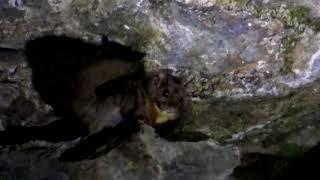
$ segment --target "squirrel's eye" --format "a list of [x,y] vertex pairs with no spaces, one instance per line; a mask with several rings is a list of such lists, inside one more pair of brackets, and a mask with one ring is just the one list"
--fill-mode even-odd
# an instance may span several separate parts
[[162,96],[164,97],[168,97],[170,92],[169,91],[168,89],[164,89],[162,92]]

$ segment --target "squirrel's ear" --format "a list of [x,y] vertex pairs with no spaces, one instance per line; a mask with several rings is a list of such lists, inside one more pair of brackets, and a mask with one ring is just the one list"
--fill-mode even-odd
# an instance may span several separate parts
[[165,78],[166,76],[165,72],[161,71],[160,72],[158,75],[158,78],[161,80]]
[[104,35],[101,35],[101,44],[103,45],[107,44],[110,40],[109,40],[108,36]]
[[184,81],[183,86],[186,88],[193,82],[195,78],[193,76],[191,79],[187,80],[184,78],[183,79],[183,83]]

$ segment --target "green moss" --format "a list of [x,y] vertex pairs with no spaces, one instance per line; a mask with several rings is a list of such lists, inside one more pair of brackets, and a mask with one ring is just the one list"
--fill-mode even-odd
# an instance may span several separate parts
[[[291,33],[283,37],[282,40],[283,56],[284,58],[283,65],[280,70],[283,75],[287,75],[292,73],[293,65],[295,61],[295,58],[293,54],[293,51],[296,46],[297,42],[300,40],[299,36],[305,29],[306,26],[311,27],[314,31],[320,31],[320,18],[312,18],[308,15],[310,15],[310,8],[303,6],[289,6],[286,14],[281,13],[279,9],[272,8],[266,9],[259,7],[254,7],[254,9],[256,16],[260,17],[265,14],[269,14],[273,18],[277,18],[281,19],[286,29],[294,29]],[[305,26],[301,26],[302,24],[307,25]]]
[[271,18],[275,18],[279,17],[279,11],[276,7],[272,7],[264,8],[261,6],[259,6],[255,5],[251,7],[253,12],[254,12],[255,16],[259,18],[263,16],[269,16],[270,14]]
[[284,107],[281,109],[282,115],[281,117],[284,118],[291,117],[298,114],[304,110],[307,109],[308,105],[306,102],[305,95],[306,94],[301,94],[297,93],[299,94],[293,94],[290,96],[288,96],[288,98],[287,102],[286,102]]
[[285,15],[279,11],[279,8],[271,7],[267,8],[263,8],[259,6],[253,6],[253,11],[257,17],[261,17],[261,16],[269,14],[272,18],[279,18],[283,23],[285,28],[290,29],[288,28],[292,28],[296,30],[295,31],[300,33],[303,32],[304,28],[301,28],[301,24],[308,26],[314,30],[314,31],[319,32],[320,30],[320,18],[316,17],[310,17],[310,8],[305,6],[289,6],[287,13]]
[[294,7],[290,7],[289,10],[289,16],[293,19],[297,19],[299,21],[303,21],[303,19],[304,19],[309,15],[310,9],[310,8],[303,6],[292,6]]
[[263,15],[264,12],[262,8],[258,6],[254,6],[253,8],[255,16],[259,18]]
[[[133,47],[138,48],[140,49],[138,50],[143,50],[147,49],[151,47],[155,47],[159,48],[164,51],[165,45],[161,41],[162,33],[158,30],[150,26],[140,22],[135,22],[137,21],[131,18],[133,17],[113,17],[116,19],[114,23],[110,23],[111,25],[106,26],[106,31],[119,39],[121,41],[126,43],[124,44],[128,44]],[[122,18],[126,18],[129,20],[125,20],[132,23],[126,25],[130,28],[127,30],[123,28],[123,23],[124,19]],[[109,23],[104,23],[107,24]]]
[[193,115],[198,116],[201,114],[203,108],[203,104],[195,102],[193,103],[192,103],[190,107],[191,107],[191,111]]
[[246,117],[241,117],[245,114],[242,114],[238,115],[234,115],[236,118],[230,127],[229,130],[233,132],[238,132],[243,131],[246,127],[247,125],[248,127],[248,121],[246,121]]
[[215,4],[218,4],[224,6],[231,6],[240,7],[244,7],[247,3],[249,1],[245,0],[217,0]]
[[301,30],[298,28],[300,24],[304,24],[308,26],[314,30],[314,31],[319,32],[320,30],[320,18],[318,18],[310,17],[310,9],[309,7],[301,6],[290,6],[288,10],[288,15],[284,22],[286,28],[294,28],[299,31],[302,31],[303,29]]
[[230,136],[231,134],[229,130],[228,132],[228,129],[220,127],[216,127],[215,129],[214,127],[214,131],[211,134],[211,138],[215,140],[220,143],[224,143],[224,140],[232,137]]
[[298,34],[295,32],[291,34],[286,36],[282,39],[282,47],[284,51],[283,50],[284,56],[284,63],[282,68],[281,69],[281,73],[286,74],[292,73],[292,68],[294,61],[293,52],[292,54],[294,47],[295,49],[296,43],[299,39]]
[[130,161],[124,166],[126,167],[124,167],[126,171],[132,171],[137,169],[138,167],[135,165],[137,164],[132,161]]
[[158,42],[159,44],[161,36],[161,32],[149,26],[146,26],[142,24],[136,24],[136,25],[132,27],[133,31],[140,36],[142,37],[140,38],[136,38],[140,40],[135,42],[139,42],[139,46],[141,47],[145,47],[149,45],[151,43]]
[[194,88],[192,94],[193,92],[193,95],[204,98],[207,98],[211,96],[212,97],[211,91],[212,93],[212,88],[209,88],[213,86],[211,82],[210,81],[209,79],[207,83],[197,83],[197,84]]
[[241,7],[246,5],[248,1],[249,0],[234,0],[240,7],[241,5]]
[[284,145],[283,145],[278,153],[280,155],[287,157],[300,157],[305,153],[306,149],[305,147],[299,146],[295,144],[286,144]]
[[303,23],[307,23],[309,18],[310,8],[303,6],[291,6],[290,8],[289,6],[287,18],[285,20],[285,26],[288,27],[297,27],[301,24]]
[[89,6],[90,5],[90,1],[86,0],[75,0],[72,2],[74,7],[85,8]]
[[[230,143],[231,136],[238,133],[244,132],[244,138],[236,142],[245,146],[250,145],[258,146],[262,148],[270,150],[275,153],[280,153],[284,155],[289,156],[301,153],[299,149],[303,150],[303,148],[297,147],[295,149],[294,145],[287,145],[289,139],[300,134],[301,130],[305,130],[308,126],[317,128],[319,127],[320,107],[318,102],[320,102],[319,90],[320,84],[305,87],[285,96],[279,97],[270,97],[246,100],[229,101],[223,98],[210,101],[210,104],[207,108],[200,104],[197,108],[199,113],[194,119],[203,127],[208,127],[210,131],[210,137],[222,144]],[[248,132],[244,131],[259,124],[261,125],[266,124],[262,129],[258,128]],[[317,140],[320,136],[317,134],[313,134],[312,138]]]
[[232,121],[230,125],[230,127],[221,127],[221,126],[213,128],[216,129],[212,132],[211,137],[213,139],[219,142],[220,143],[225,143],[225,140],[228,139],[232,138],[231,135],[236,134],[240,132],[242,132],[247,128],[249,123],[243,119],[236,119],[232,120],[232,118],[225,120],[228,121]]

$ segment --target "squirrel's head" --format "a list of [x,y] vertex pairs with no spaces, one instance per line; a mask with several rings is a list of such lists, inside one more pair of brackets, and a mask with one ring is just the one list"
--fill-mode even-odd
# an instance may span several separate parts
[[181,115],[182,111],[185,101],[185,86],[181,78],[174,76],[170,69],[162,69],[152,74],[149,78],[147,84],[147,97],[145,100],[145,107],[146,105],[145,111],[147,120],[147,123],[156,126],[163,124],[169,121],[173,121],[178,119]]

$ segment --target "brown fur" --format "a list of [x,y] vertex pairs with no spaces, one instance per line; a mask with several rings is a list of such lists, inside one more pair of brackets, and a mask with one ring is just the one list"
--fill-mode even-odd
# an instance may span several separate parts
[[106,126],[115,126],[121,119],[121,111],[125,111],[125,109],[132,109],[135,103],[135,99],[132,95],[119,93],[102,99],[102,100],[96,95],[95,90],[96,88],[104,83],[122,76],[132,73],[137,70],[137,66],[134,65],[127,62],[119,61],[113,60],[115,61],[101,61],[97,63],[91,65],[80,72],[75,84],[75,97],[72,102],[72,106],[73,110],[79,118],[88,128],[90,135],[100,130]]
[[70,125],[80,120],[88,129],[91,135],[106,126],[115,126],[124,119],[135,119],[142,118],[147,123],[155,127],[168,121],[179,118],[181,109],[184,99],[184,88],[182,82],[168,70],[161,70],[157,72],[145,74],[142,60],[145,54],[134,50],[130,47],[105,39],[101,45],[97,45],[84,42],[80,40],[62,36],[45,36],[27,42],[25,54],[29,65],[32,69],[33,84],[35,89],[39,94],[42,100],[53,107],[56,115],[65,119],[73,119]]
[[[80,74],[76,84],[76,97],[73,102],[73,108],[77,115],[88,128],[90,135],[100,130],[106,126],[114,126],[122,120],[122,116],[127,112],[135,111],[133,113],[137,118],[142,116],[145,123],[150,125],[156,127],[170,120],[175,120],[179,118],[184,100],[184,90],[183,85],[180,79],[172,75],[169,70],[162,70],[148,74],[144,77],[141,77],[137,79],[132,78],[133,83],[138,84],[129,94],[121,93],[106,97],[101,100],[95,93],[95,88],[106,82],[121,76],[132,73],[136,70],[132,64],[124,63],[120,61],[101,61],[101,62],[94,64],[83,70]],[[121,73],[112,71],[118,68],[122,69]],[[131,82],[125,82],[129,87]]]
[[148,79],[147,88],[147,96],[143,99],[145,99],[145,121],[149,124],[155,127],[161,126],[163,124],[169,121],[176,120],[180,118],[182,113],[185,108],[186,99],[185,94],[185,88],[182,80],[176,76],[172,75],[172,71],[168,69],[162,69],[149,75]]

